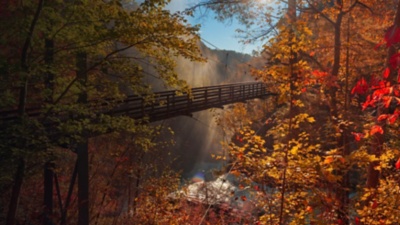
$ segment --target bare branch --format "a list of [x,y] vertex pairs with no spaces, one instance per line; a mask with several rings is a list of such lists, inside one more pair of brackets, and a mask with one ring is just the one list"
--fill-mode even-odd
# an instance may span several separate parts
[[333,25],[337,24],[333,21],[326,15],[321,11],[316,8],[313,4],[311,4],[309,0],[306,0],[308,4],[311,8],[313,10],[317,13],[319,14],[330,23]]

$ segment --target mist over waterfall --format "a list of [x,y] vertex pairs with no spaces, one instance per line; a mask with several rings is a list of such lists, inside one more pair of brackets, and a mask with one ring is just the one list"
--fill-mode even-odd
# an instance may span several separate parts
[[[200,173],[204,175],[206,179],[211,179],[209,170],[222,167],[221,161],[212,160],[211,154],[223,154],[221,148],[221,141],[228,137],[224,137],[222,130],[215,122],[215,114],[223,109],[214,109],[216,108],[194,113],[192,116],[181,116],[169,119],[158,123],[162,123],[167,127],[171,127],[175,134],[174,135],[175,144],[172,148],[172,155],[169,160],[174,160],[173,167],[175,170],[183,172],[183,177],[189,179]],[[202,54],[207,60],[205,63],[193,62],[180,58],[177,59],[177,66],[176,71],[181,79],[186,80],[191,87],[198,87],[251,81],[255,81],[250,75],[250,68],[248,63],[251,58],[250,55],[238,53],[233,51],[219,50],[212,50],[200,43]],[[152,87],[157,91],[165,88],[151,76],[146,79],[152,83]]]

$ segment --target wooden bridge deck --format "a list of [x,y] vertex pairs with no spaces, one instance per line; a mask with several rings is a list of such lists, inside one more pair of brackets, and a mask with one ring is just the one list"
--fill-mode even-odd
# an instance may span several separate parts
[[[268,91],[264,83],[258,82],[248,82],[244,83],[240,83],[200,87],[191,89],[191,97],[187,94],[178,94],[176,90],[156,92],[154,101],[150,103],[145,101],[143,97],[137,96],[128,96],[128,98],[114,109],[105,113],[118,116],[119,115],[129,116],[136,119],[140,119],[146,117],[152,122],[182,115],[191,115],[192,113],[211,108],[223,107],[223,105],[244,101],[256,98],[263,98],[274,94]],[[5,121],[16,119],[18,114],[16,110],[9,110],[7,111],[0,111],[0,120]],[[26,111],[27,115],[31,117],[39,118],[45,113],[39,108],[28,108]]]

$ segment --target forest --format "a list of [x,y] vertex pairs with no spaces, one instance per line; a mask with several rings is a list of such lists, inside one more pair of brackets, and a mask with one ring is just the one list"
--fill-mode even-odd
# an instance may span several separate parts
[[[254,224],[276,225],[297,224],[324,225],[400,225],[400,0],[200,0],[184,11],[172,12],[165,8],[171,0],[0,0],[0,224],[13,225],[52,224],[105,225],[130,224]],[[221,77],[201,78],[203,86],[252,81],[262,82],[273,95],[228,105],[211,111],[211,119],[220,132],[218,149],[206,156],[221,167],[212,171],[214,180],[206,180],[199,175],[190,180],[184,178],[182,168],[177,164],[192,165],[204,133],[199,133],[195,141],[184,140],[177,131],[188,122],[184,119],[167,119],[153,123],[149,116],[134,118],[128,114],[110,113],[133,96],[141,99],[143,106],[167,103],[157,101],[157,90],[175,90],[177,95],[193,99],[192,91],[199,77],[191,77],[187,70],[225,74]],[[221,22],[238,21],[245,27],[237,31],[243,43],[263,43],[261,51],[245,57],[247,62],[234,59],[228,66],[228,55],[241,54],[209,50],[201,42],[199,26],[190,24],[187,19],[197,12],[211,13]],[[183,133],[196,128],[186,126]]]

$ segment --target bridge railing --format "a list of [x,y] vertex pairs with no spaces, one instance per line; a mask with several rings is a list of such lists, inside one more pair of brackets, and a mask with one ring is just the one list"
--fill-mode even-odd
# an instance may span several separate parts
[[221,107],[226,104],[243,101],[255,98],[262,98],[272,94],[267,91],[265,84],[258,82],[247,82],[249,83],[228,84],[224,85],[201,87],[192,89],[190,94],[179,94],[175,91],[169,91],[157,92],[154,101],[150,103],[144,102],[143,98],[137,97],[133,97],[127,98],[125,102],[121,104],[120,108],[112,111],[113,114],[121,114],[128,115],[134,118],[142,118],[148,116],[151,121],[163,119],[181,115],[188,115],[195,112],[215,107]]

